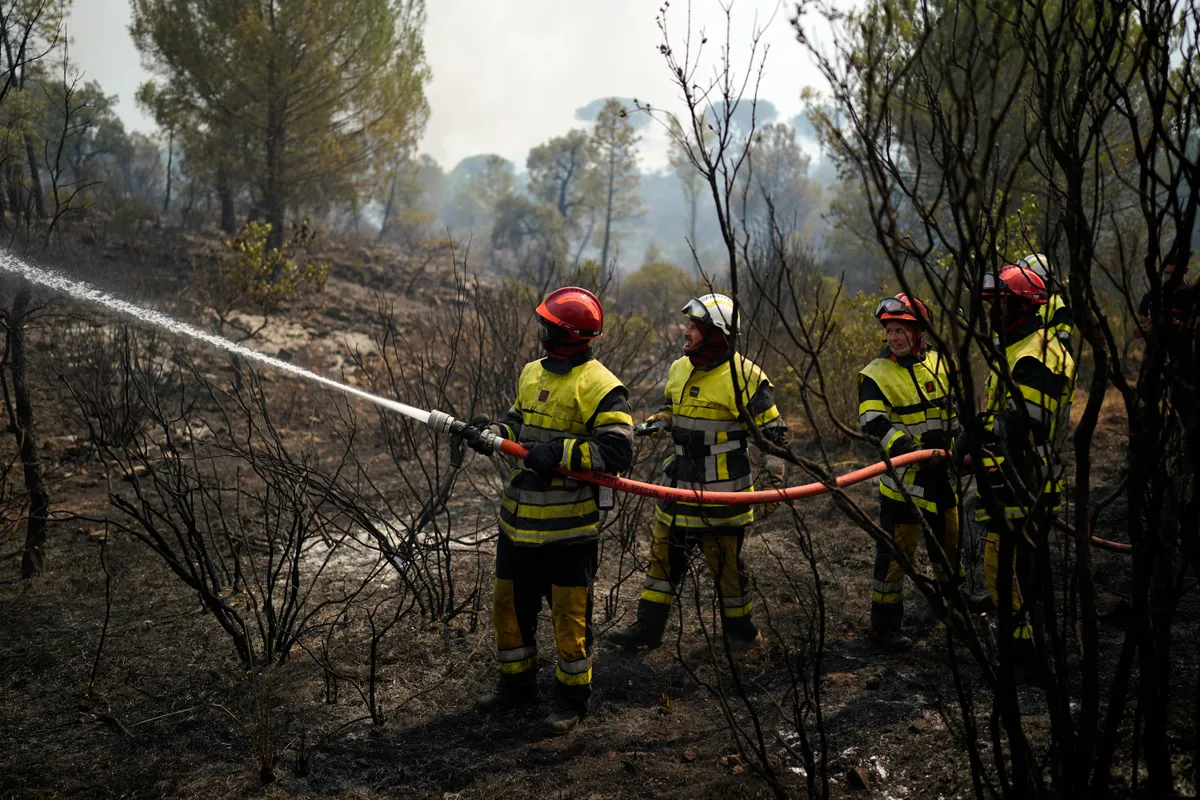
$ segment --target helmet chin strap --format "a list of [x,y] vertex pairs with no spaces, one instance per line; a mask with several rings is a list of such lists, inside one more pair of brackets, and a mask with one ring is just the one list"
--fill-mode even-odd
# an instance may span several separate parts
[[548,356],[552,358],[565,358],[586,350],[590,344],[588,340],[579,338],[574,336],[561,327],[549,323],[544,320],[540,320],[539,340]]
[[1006,334],[1011,332],[1037,314],[1036,306],[1026,303],[1015,297],[1003,297],[994,302],[992,316],[992,323],[994,328],[1001,327]]

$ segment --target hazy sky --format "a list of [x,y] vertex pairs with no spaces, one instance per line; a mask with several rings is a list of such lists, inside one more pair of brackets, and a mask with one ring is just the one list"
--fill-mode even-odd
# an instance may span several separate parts
[[[468,154],[496,152],[523,166],[529,148],[581,124],[574,117],[575,109],[603,96],[636,97],[678,112],[681,105],[658,47],[663,38],[654,20],[662,0],[603,0],[589,4],[567,0],[428,0],[425,44],[434,79],[426,89],[432,112],[421,147],[448,169]],[[138,85],[149,78],[129,37],[130,0],[75,0],[67,30],[72,39],[72,57],[89,78],[98,80],[108,93],[120,95],[119,112],[130,129],[149,131],[155,126],[132,102]],[[750,30],[775,15],[762,40],[770,47],[759,97],[771,101],[785,120],[802,110],[799,94],[803,87],[822,84],[807,52],[796,43],[788,20],[795,5],[771,0],[735,0],[733,47],[738,73],[745,74]],[[709,33],[700,75],[710,75],[723,42],[725,22],[718,0],[692,0],[692,29]],[[688,2],[676,0],[667,11],[673,47],[681,53],[687,25]],[[645,132],[642,167],[655,168],[665,162],[664,136],[653,126]]]

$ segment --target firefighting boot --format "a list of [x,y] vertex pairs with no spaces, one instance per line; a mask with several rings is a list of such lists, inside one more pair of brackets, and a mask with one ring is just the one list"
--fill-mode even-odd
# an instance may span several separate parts
[[898,628],[889,628],[885,629],[873,628],[870,633],[870,641],[877,649],[888,652],[902,652],[910,650],[913,645],[913,641]]
[[760,632],[751,626],[748,630],[731,629],[726,619],[726,626],[724,631],[725,643],[715,639],[711,644],[711,650],[708,642],[697,646],[690,650],[685,658],[686,663],[693,668],[701,665],[710,660],[714,652],[718,660],[723,660],[727,643],[729,655],[735,658],[746,654],[758,648],[764,641]]
[[560,697],[556,699],[553,710],[542,722],[542,729],[546,734],[554,736],[564,735],[572,730],[586,715],[586,707],[578,703]]
[[539,695],[535,672],[531,670],[514,679],[506,675],[502,677],[494,691],[478,696],[474,704],[475,709],[482,713],[493,713],[536,704],[539,700]]
[[969,596],[967,601],[967,605],[970,612],[976,614],[985,614],[992,613],[997,609],[990,593],[985,592]]
[[669,605],[642,600],[639,602],[637,620],[630,626],[611,631],[606,637],[607,641],[628,650],[635,650],[641,648],[652,650],[660,647],[671,608]]

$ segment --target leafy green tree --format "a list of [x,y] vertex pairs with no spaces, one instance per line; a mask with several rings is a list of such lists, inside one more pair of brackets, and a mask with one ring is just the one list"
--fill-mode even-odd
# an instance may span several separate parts
[[745,216],[747,221],[761,224],[767,220],[768,202],[773,206],[775,219],[784,230],[797,230],[819,202],[820,188],[808,176],[810,157],[800,149],[794,128],[784,123],[766,125],[756,130],[745,170],[740,173],[741,189],[746,192]]
[[219,273],[237,295],[264,311],[274,310],[280,303],[302,290],[317,293],[323,290],[329,273],[328,264],[309,261],[299,262],[294,251],[310,249],[314,235],[307,222],[297,227],[291,238],[280,248],[271,248],[268,244],[270,233],[269,223],[248,222],[240,233],[223,242],[233,257],[220,259]]
[[[636,98],[599,98],[575,110],[575,118],[581,121],[594,122],[598,120],[601,113],[610,100],[615,100],[627,109],[634,109],[639,105]],[[628,119],[635,130],[641,130],[647,127],[652,119],[650,115],[645,113],[630,114]]]
[[291,211],[357,202],[386,176],[398,153],[413,147],[429,114],[423,87],[429,78],[423,47],[424,0],[264,0],[252,4],[230,0],[134,0],[132,33],[137,46],[157,80],[156,86],[171,98],[171,107],[182,111],[206,146],[189,151],[192,165],[233,150],[234,163],[212,165],[209,172],[230,182],[235,175],[246,176],[256,210],[270,225],[270,247],[282,246],[285,216]]
[[563,136],[554,138],[530,150],[526,165],[529,175],[529,192],[537,201],[554,206],[562,219],[567,233],[580,240],[579,251],[586,247],[595,224],[595,181],[589,181],[589,173],[594,169],[596,156],[592,139],[584,130],[574,130]]
[[384,208],[378,240],[389,237],[405,239],[406,232],[419,234],[439,214],[444,201],[445,177],[440,166],[430,155],[423,154],[416,158],[405,157],[394,168],[392,178],[382,199]]
[[517,182],[512,163],[498,155],[488,155],[478,167],[470,169],[470,177],[458,183],[453,194],[447,219],[451,225],[475,228],[488,226],[496,218],[498,205],[502,200],[513,194]]
[[675,264],[659,261],[645,264],[623,278],[621,289],[621,310],[628,314],[642,316],[658,324],[678,323],[682,319],[678,310],[689,297],[699,296],[707,292],[706,284]]
[[596,153],[596,167],[591,178],[601,199],[603,216],[603,241],[601,251],[601,263],[609,269],[608,257],[614,226],[644,213],[637,191],[639,182],[637,145],[640,140],[622,102],[611,97],[599,112],[591,140]]
[[[71,4],[70,0],[51,2],[47,0],[11,0],[0,7],[0,37],[3,53],[0,57],[0,107],[4,126],[3,161],[10,203],[15,213],[22,210],[21,191],[28,191],[31,210],[37,218],[46,218],[47,209],[41,171],[44,163],[39,152],[44,141],[38,134],[46,119],[47,105],[41,82],[48,79],[48,58],[66,45],[63,22]],[[23,168],[28,178],[21,178]]]
[[[698,209],[705,183],[703,177],[689,157],[686,149],[687,135],[677,118],[673,116],[667,121],[671,138],[671,145],[668,157],[671,168],[680,182],[688,214],[688,227],[689,241],[693,247],[697,246],[697,229]],[[701,132],[703,141],[698,144],[701,149],[711,145],[708,139],[711,132],[707,125],[697,124],[692,128]]]
[[546,283],[554,267],[565,263],[567,250],[567,236],[562,218],[552,204],[538,204],[521,195],[509,194],[497,204],[491,239],[494,250],[508,253],[514,263],[512,270],[522,277],[532,279],[540,286]]

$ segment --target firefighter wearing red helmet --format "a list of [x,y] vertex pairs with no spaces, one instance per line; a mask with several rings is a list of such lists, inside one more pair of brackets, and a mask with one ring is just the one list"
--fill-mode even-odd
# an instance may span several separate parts
[[[879,301],[875,314],[886,332],[887,345],[858,375],[860,424],[864,433],[891,457],[922,449],[950,447],[956,427],[949,360],[925,344],[923,334],[930,317],[923,303],[902,293]],[[958,496],[955,476],[944,462],[925,462],[896,469],[880,477],[880,526],[891,537],[895,550],[882,541],[877,544],[872,587],[871,638],[876,645],[887,650],[907,650],[913,642],[902,631],[904,574],[894,554],[897,549],[912,561],[923,527],[922,520],[928,527],[926,545],[937,581],[946,586],[960,573]]]
[[1041,312],[1049,299],[1048,286],[1037,273],[1025,266],[1010,265],[983,277],[980,296],[990,304],[990,322],[1002,361],[994,364],[986,385],[986,409],[981,418],[986,439],[975,443],[966,433],[954,444],[955,459],[960,460],[969,453],[982,459],[980,478],[985,481],[975,518],[986,526],[985,575],[992,605],[1000,607],[1001,552],[1012,550],[1011,622],[1002,620],[1002,628],[1011,624],[1015,659],[1033,666],[1035,657],[1030,609],[1037,599],[1032,548],[1042,542],[1061,503],[1062,473],[1056,446],[1068,423],[1075,382],[1075,361],[1060,339],[1049,332]]
[[[674,449],[663,463],[664,484],[700,491],[751,491],[755,480],[749,456],[749,426],[738,405],[732,374],[736,374],[742,405],[767,440],[785,447],[787,428],[775,404],[772,385],[763,370],[737,352],[731,356],[728,337],[736,320],[733,299],[715,292],[691,300],[680,310],[687,318],[682,356],[669,367],[662,408],[638,428],[640,434],[656,424],[670,431]],[[609,633],[609,641],[626,648],[656,648],[661,644],[672,606],[680,590],[690,556],[697,547],[702,551],[720,601],[723,637],[731,653],[739,654],[754,648],[762,639],[753,620],[750,577],[742,552],[746,530],[756,517],[750,504],[718,505],[662,500],[656,508],[649,563],[634,624]],[[765,467],[771,483],[780,485],[786,473],[786,461],[768,454]],[[694,664],[709,656],[706,644],[690,651],[685,658]]]
[[[598,564],[599,505],[597,487],[559,474],[554,470],[623,472],[632,464],[632,421],[627,388],[592,355],[591,341],[603,334],[603,309],[597,297],[583,288],[567,287],[551,292],[537,308],[544,358],[525,365],[519,377],[516,401],[499,423],[477,416],[471,426],[489,425],[504,438],[521,442],[529,451],[521,467],[513,470],[503,496],[495,568],[493,619],[500,676],[496,690],[477,699],[476,706],[481,711],[503,710],[538,700],[536,627],[544,598],[549,601],[557,647],[556,686],[553,709],[542,725],[549,734],[567,733],[586,715],[592,673],[591,664],[593,583]],[[471,446],[491,454],[476,436]]]
[[1056,276],[1046,255],[1038,253],[1031,253],[1018,260],[1015,265],[1029,268],[1042,280],[1048,290],[1048,298],[1045,304],[1039,306],[1039,313],[1050,335],[1059,339],[1070,352],[1074,330],[1073,315],[1061,291],[1055,291]]

